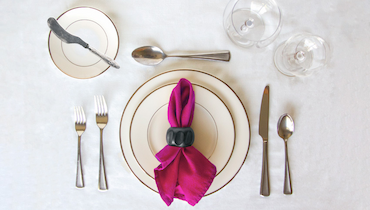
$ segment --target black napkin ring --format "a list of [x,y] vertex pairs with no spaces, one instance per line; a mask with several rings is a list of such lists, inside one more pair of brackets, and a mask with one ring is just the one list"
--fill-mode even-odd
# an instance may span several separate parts
[[186,147],[190,146],[193,144],[194,140],[194,132],[192,128],[190,127],[171,127],[167,130],[166,139],[167,143],[169,146]]

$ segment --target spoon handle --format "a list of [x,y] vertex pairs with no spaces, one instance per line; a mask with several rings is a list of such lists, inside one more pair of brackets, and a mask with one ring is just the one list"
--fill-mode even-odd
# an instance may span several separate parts
[[218,52],[204,53],[188,55],[169,55],[166,57],[173,57],[190,58],[200,59],[209,60],[226,61],[227,63],[230,59],[230,52],[228,51],[220,51]]
[[284,140],[285,144],[285,170],[284,187],[284,194],[292,194],[291,180],[290,175],[290,170],[288,158],[288,152],[287,143],[287,139]]

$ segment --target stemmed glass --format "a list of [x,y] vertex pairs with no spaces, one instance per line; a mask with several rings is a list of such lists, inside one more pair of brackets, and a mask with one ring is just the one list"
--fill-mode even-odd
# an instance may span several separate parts
[[243,47],[250,47],[255,45],[258,49],[266,46],[273,42],[280,32],[282,25],[282,20],[281,11],[274,0],[231,0],[225,9],[223,18],[224,28],[230,39],[236,44]]
[[279,71],[283,74],[287,76],[306,76],[311,75],[315,71],[323,67],[328,63],[330,56],[330,47],[328,43],[322,38],[318,36],[307,33],[303,33],[291,37],[285,42],[279,46],[275,52],[274,61],[275,65]]

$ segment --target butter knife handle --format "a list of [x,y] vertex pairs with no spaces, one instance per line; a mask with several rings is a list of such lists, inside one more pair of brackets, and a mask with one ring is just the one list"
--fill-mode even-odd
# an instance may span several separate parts
[[93,53],[98,56],[108,64],[111,66],[116,68],[119,69],[120,67],[116,62],[107,56],[100,53],[96,50],[94,48],[88,47],[89,50]]
[[263,196],[269,196],[270,194],[269,183],[269,179],[268,162],[268,143],[269,142],[265,141],[263,143],[263,152],[262,169],[261,181],[260,194]]

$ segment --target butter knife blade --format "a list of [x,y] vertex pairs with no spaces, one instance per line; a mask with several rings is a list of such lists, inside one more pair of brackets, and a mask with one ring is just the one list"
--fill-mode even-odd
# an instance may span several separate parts
[[263,196],[270,196],[269,181],[268,159],[268,140],[269,118],[269,86],[266,86],[264,90],[261,105],[260,113],[259,130],[259,135],[262,137],[263,141],[263,155],[262,166],[261,183],[260,194]]
[[95,49],[90,47],[89,44],[84,41],[79,37],[73,35],[69,33],[64,29],[60,26],[56,19],[50,17],[47,22],[49,27],[54,34],[62,41],[66,43],[74,43],[79,44],[85,48],[89,49],[91,52],[98,56],[108,64],[113,67],[119,69],[120,67],[116,62],[107,56],[100,53],[96,50]]

